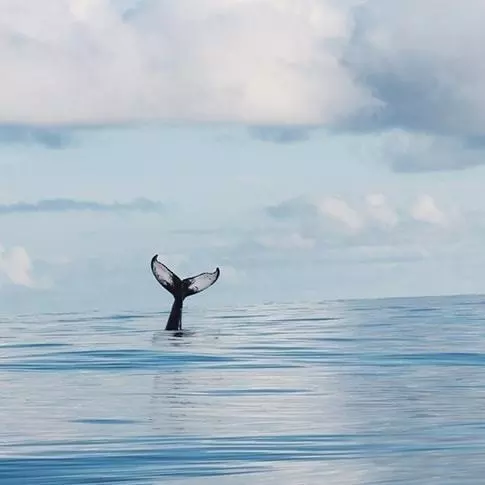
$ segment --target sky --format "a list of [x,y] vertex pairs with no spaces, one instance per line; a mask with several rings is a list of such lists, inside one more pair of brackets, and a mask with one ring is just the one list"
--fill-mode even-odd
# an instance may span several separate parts
[[165,309],[172,299],[154,279],[148,265],[153,254],[183,278],[220,267],[222,275],[216,285],[193,300],[194,305],[218,306],[354,298],[480,293],[485,292],[485,166],[485,62],[483,58],[485,3],[481,0],[176,0],[0,0],[0,59],[3,65],[0,92],[0,313],[112,310]]

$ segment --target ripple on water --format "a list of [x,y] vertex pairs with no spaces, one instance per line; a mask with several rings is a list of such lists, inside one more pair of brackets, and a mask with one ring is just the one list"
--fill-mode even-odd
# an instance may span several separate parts
[[283,305],[273,304],[209,313],[188,308],[184,317],[184,332],[174,333],[162,331],[166,312],[71,313],[2,317],[0,349],[0,418],[0,485],[61,485],[113,483],[154,484],[160,483],[242,485],[253,483],[285,485],[391,485],[399,484],[454,485],[481,483],[485,470],[485,421],[483,417],[485,378],[485,335],[483,298],[404,299]]

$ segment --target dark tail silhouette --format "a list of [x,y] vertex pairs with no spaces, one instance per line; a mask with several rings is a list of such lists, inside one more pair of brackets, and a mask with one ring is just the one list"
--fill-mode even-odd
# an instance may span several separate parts
[[165,330],[181,330],[182,326],[182,312],[183,302],[186,297],[199,293],[211,286],[216,282],[220,274],[219,267],[212,273],[207,272],[191,277],[182,280],[167,267],[157,260],[158,255],[156,253],[151,260],[151,269],[153,274],[159,283],[174,296],[174,300]]

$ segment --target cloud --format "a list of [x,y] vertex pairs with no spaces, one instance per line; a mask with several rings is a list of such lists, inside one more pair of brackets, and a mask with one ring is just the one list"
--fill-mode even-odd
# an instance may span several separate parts
[[32,264],[29,256],[25,248],[18,246],[13,247],[10,249],[6,249],[0,246],[0,273],[3,273],[12,284],[28,287],[35,287],[32,275]]
[[465,169],[483,164],[485,154],[484,150],[485,146],[481,137],[465,138],[459,138],[451,136],[441,136],[424,133],[413,133],[398,129],[393,129],[386,132],[381,136],[380,155],[384,160],[397,172],[420,172],[444,170],[456,170]]
[[484,135],[485,107],[485,73],[481,46],[485,41],[485,34],[479,21],[485,14],[485,4],[480,0],[468,0],[465,7],[451,0],[402,0],[391,2],[384,0],[369,0],[353,10],[354,32],[345,54],[345,61],[360,82],[366,86],[381,103],[381,109],[373,115],[374,125],[370,124],[371,119],[364,119],[363,128],[388,127],[438,135],[462,137]]
[[300,249],[304,250],[313,248],[315,245],[315,240],[311,238],[305,237],[297,232],[294,232],[287,235],[265,235],[257,239],[257,242],[262,246],[266,248],[291,249]]
[[[417,195],[411,203],[391,204],[383,193],[371,193],[351,202],[340,197],[328,196],[317,198],[297,198],[284,201],[279,205],[267,208],[266,213],[277,225],[270,230],[276,231],[280,240],[287,241],[290,236],[296,241],[312,241],[305,248],[328,246],[392,246],[398,244],[428,244],[439,239],[446,240],[460,224],[460,214],[455,210],[441,209],[437,201],[429,194]],[[441,229],[441,233],[435,231]]]
[[302,197],[296,197],[266,208],[265,212],[270,218],[283,224],[289,221],[298,221],[300,227],[304,227],[306,231],[319,230],[343,233],[358,233],[370,227],[394,227],[400,222],[401,218],[398,212],[388,201],[385,195],[380,193],[372,193],[352,204],[341,197],[327,196],[314,198]]
[[396,226],[399,221],[399,217],[395,209],[391,206],[389,204],[385,195],[380,193],[375,193],[369,194],[364,198],[369,216],[382,224],[388,226]]
[[432,197],[428,195],[424,195],[419,197],[413,205],[411,209],[411,215],[415,220],[425,222],[431,224],[442,225],[446,225],[447,221],[446,215],[437,207],[436,203]]
[[27,0],[8,0],[0,4],[0,53],[4,67],[0,97],[0,123],[48,126],[78,126],[173,120],[210,122],[219,121],[258,125],[327,124],[343,118],[373,103],[370,94],[355,82],[347,68],[338,61],[341,50],[350,33],[346,11],[329,1],[315,0],[200,0],[195,4],[190,0],[141,2],[127,13],[108,0],[49,0],[41,5]]
[[467,285],[468,280],[461,284],[459,279],[441,281],[440,276],[443,271],[453,275],[453,265],[467,253],[466,268],[472,267],[471,261],[479,255],[485,227],[485,214],[472,214],[451,209],[431,194],[417,194],[409,199],[372,191],[359,197],[347,197],[328,195],[317,197],[299,197],[284,201],[263,211],[263,221],[254,224],[231,245],[219,247],[211,253],[209,248],[203,248],[205,254],[212,254],[212,258],[227,262],[239,271],[245,272],[250,278],[242,282],[240,291],[258,293],[257,297],[280,298],[283,293],[292,301],[299,295],[311,295],[311,299],[348,296],[408,295],[421,292],[454,291]]
[[0,95],[0,143],[39,143],[50,148],[63,148],[72,142],[72,131],[115,125],[128,125],[155,122],[229,122],[249,126],[251,135],[273,143],[293,143],[306,140],[317,127],[331,131],[382,135],[381,155],[395,171],[453,170],[480,165],[485,159],[485,70],[481,59],[485,35],[481,22],[485,12],[483,0],[468,0],[465,6],[454,0],[346,0],[205,0],[151,1],[115,2],[108,0],[47,0],[39,3],[28,0],[6,0],[0,3],[0,56],[4,67]]
[[309,217],[313,218],[318,216],[319,209],[312,201],[302,197],[298,197],[284,201],[276,205],[270,206],[266,208],[266,212],[270,217],[281,220],[286,220],[289,218],[305,218]]
[[0,143],[8,144],[41,145],[51,149],[61,149],[72,144],[72,134],[63,129],[53,129],[42,127],[0,124]]
[[368,0],[352,10],[354,29],[342,59],[361,86],[367,88],[379,104],[379,109],[348,118],[343,129],[384,133],[383,156],[395,171],[457,170],[485,163],[483,140],[485,135],[485,72],[481,47],[485,41],[485,33],[479,20],[485,15],[485,4],[480,0],[468,0],[465,6],[451,0],[402,0],[390,2],[386,0]]
[[276,126],[257,126],[249,129],[250,134],[256,138],[270,142],[286,144],[304,141],[308,139],[310,135],[311,127],[301,126],[292,127]]
[[12,204],[0,204],[0,215],[28,213],[63,212],[80,211],[107,212],[159,212],[163,211],[164,207],[162,203],[142,198],[140,198],[127,203],[103,203],[91,201],[81,201],[69,199],[50,199],[44,200],[34,203],[21,202]]
[[335,197],[325,197],[318,205],[319,210],[324,214],[329,217],[342,223],[349,228],[353,230],[357,230],[361,229],[363,225],[363,221],[358,213],[343,200]]
[[[354,132],[366,134],[380,134],[382,142],[378,155],[396,172],[406,172],[465,169],[483,164],[485,160],[485,72],[481,47],[485,42],[485,34],[480,21],[485,15],[485,4],[480,0],[468,0],[464,6],[452,0],[431,0],[424,2],[420,0],[368,0],[355,3],[346,13],[351,32],[343,41],[342,54],[338,58],[353,80],[364,92],[371,93],[372,101],[362,109],[350,110],[347,117],[321,124],[332,132]],[[272,141],[304,140],[311,132],[295,126],[294,137],[290,127],[279,132],[274,128],[267,138]]]

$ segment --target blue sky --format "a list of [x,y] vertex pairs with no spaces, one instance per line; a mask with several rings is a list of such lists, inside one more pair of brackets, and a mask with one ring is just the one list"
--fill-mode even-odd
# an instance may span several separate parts
[[461,6],[455,1],[379,0],[190,0],[166,1],[51,0],[44,2],[9,0],[0,5],[0,55],[6,68],[0,99],[0,311],[61,311],[91,309],[164,308],[171,300],[148,271],[153,253],[183,277],[221,267],[221,280],[192,304],[224,305],[337,298],[484,292],[485,184],[485,71],[482,50],[485,35],[479,21],[485,9],[481,1],[470,0]]

